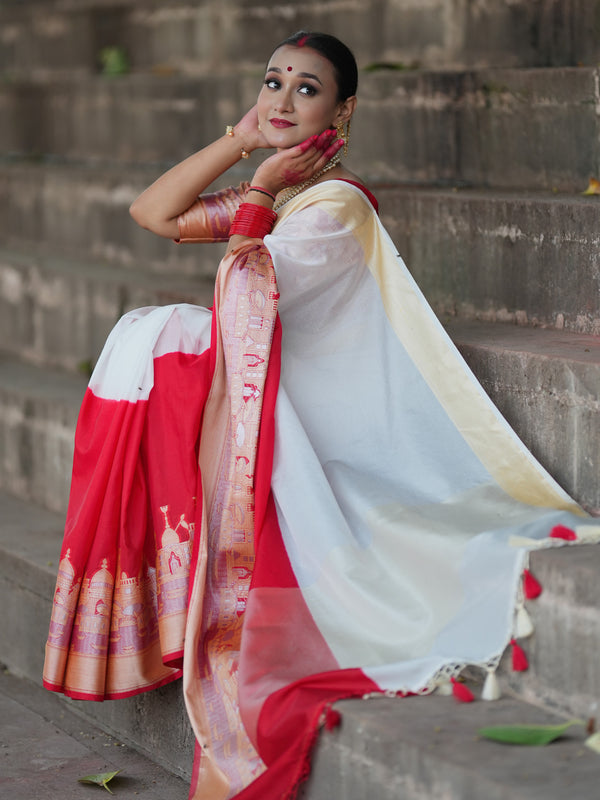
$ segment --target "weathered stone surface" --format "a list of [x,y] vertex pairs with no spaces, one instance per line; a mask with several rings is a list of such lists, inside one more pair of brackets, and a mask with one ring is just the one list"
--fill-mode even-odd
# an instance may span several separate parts
[[[0,661],[14,672],[40,684],[43,667],[45,641],[47,637],[62,537],[63,516],[49,512],[0,491],[0,603],[4,612],[0,616]],[[152,759],[178,774],[189,778],[193,753],[193,737],[184,706],[180,682],[152,692],[123,700],[101,703],[66,700],[72,709],[97,722],[106,730],[150,755]]]
[[52,258],[33,251],[8,251],[0,248],[0,338],[6,351],[32,363],[60,367],[74,371],[85,371],[94,364],[110,331],[122,314],[134,308],[184,302],[208,306],[213,303],[213,280],[194,280],[177,275],[164,275],[123,269],[105,262],[91,262],[84,259]]
[[[600,237],[598,233],[598,198],[567,195],[551,195],[465,190],[425,190],[412,187],[377,188],[382,220],[430,303],[441,316],[479,317],[489,320],[510,321],[596,334],[600,332]],[[176,276],[195,276],[202,302],[210,302],[210,286],[223,253],[223,245],[179,246],[139,228],[128,215],[129,204],[157,173],[151,170],[93,169],[20,164],[0,166],[0,238],[13,249],[33,244],[43,253],[52,252],[126,268],[131,271],[163,273],[179,292]],[[232,182],[242,178],[238,175],[231,175]],[[18,324],[30,327],[24,318]],[[107,272],[107,284],[113,279]]]
[[600,337],[576,335],[556,331],[527,328],[514,325],[467,323],[449,324],[448,332],[491,398],[528,448],[570,495],[590,510],[600,514],[600,479],[598,459],[600,448]]
[[48,511],[32,503],[18,499],[0,490],[0,500],[2,524],[0,528],[0,595],[4,612],[0,616],[0,662],[40,684],[44,655],[44,649],[51,612],[49,603],[54,593],[64,518],[62,514]]
[[193,74],[238,69],[242,64],[261,70],[271,48],[299,28],[333,32],[349,44],[362,64],[378,62],[417,64],[428,68],[482,66],[555,66],[597,63],[600,53],[598,42],[599,0],[513,0],[506,2],[479,0],[475,3],[462,0],[375,0],[361,4],[350,0],[307,0],[301,4],[285,0],[276,3],[208,0],[122,0],[117,4],[94,0],[51,0],[23,3],[7,1],[0,10],[0,69],[9,74],[98,71],[101,67],[100,53],[105,46],[123,47],[133,70],[172,70]]
[[534,188],[583,191],[600,164],[600,146],[598,142],[598,77],[595,69],[483,70],[476,72],[417,72],[379,74],[362,83],[359,93],[359,104],[352,134],[352,146],[361,154],[355,166],[364,177],[376,181],[434,183],[446,182],[481,186]]
[[2,354],[0,358],[0,487],[22,498],[59,512],[65,511],[68,496],[73,452],[73,437],[78,410],[87,383],[83,376],[28,366]]
[[[308,800],[361,800],[370,795],[386,799],[446,797],[461,800],[487,798],[560,799],[569,785],[574,797],[587,796],[590,780],[597,781],[597,757],[582,748],[582,731],[575,730],[565,741],[548,749],[505,748],[478,740],[475,733],[481,725],[554,721],[546,712],[505,699],[495,703],[458,704],[451,698],[434,696],[426,698],[356,700],[337,704],[342,716],[341,728],[321,733],[311,777],[302,795]],[[531,664],[530,674],[511,675],[514,687],[534,700],[563,700],[556,704],[569,714],[587,713],[581,704],[588,702],[591,686],[597,692],[600,680],[598,652],[597,575],[600,550],[596,547],[569,547],[534,553],[531,567],[544,586],[542,597],[528,605],[536,624],[536,636],[525,644]],[[39,684],[61,538],[62,516],[44,511],[0,492],[0,604],[5,612],[0,617],[0,662]],[[129,742],[178,774],[189,776],[193,743],[177,683],[127,701],[111,701],[103,704],[68,701],[71,708],[95,721],[122,741]]]
[[[352,129],[350,166],[370,182],[448,183],[500,187],[525,187],[583,192],[591,175],[600,174],[600,71],[589,67],[546,70],[485,70],[477,72],[381,72],[363,76],[359,90],[359,104]],[[14,81],[0,86],[0,151],[21,155],[50,156],[71,161],[125,161],[135,163],[168,162],[181,159],[223,134],[226,124],[237,121],[255,102],[261,83],[261,73],[211,76],[197,78],[132,76],[115,79],[81,77],[44,82]]]
[[477,737],[478,728],[489,725],[505,725],[521,722],[556,724],[563,720],[509,698],[490,703],[459,704],[451,697],[428,696],[391,700],[387,698],[343,701],[334,707],[342,713],[341,726],[332,732],[321,731],[309,780],[300,797],[304,800],[363,800],[370,797],[380,800],[484,800],[562,800],[565,796],[584,797],[596,787],[598,771],[596,756],[583,747],[584,729],[575,729],[573,734],[547,748],[537,747],[509,747]]
[[[0,167],[0,239],[5,246],[17,249],[24,244],[37,247],[41,255],[64,255],[105,262],[128,269],[160,273],[164,276],[192,276],[199,281],[199,288],[204,292],[203,281],[213,279],[224,250],[223,245],[178,245],[140,228],[129,216],[128,209],[131,202],[159,174],[159,170],[87,167],[72,168],[57,165],[5,164]],[[234,176],[237,184],[241,177]]]
[[64,704],[62,698],[44,690],[30,681],[2,669],[0,673],[0,715],[2,719],[2,788],[4,796],[16,800],[31,800],[41,795],[66,800],[81,800],[89,790],[92,797],[95,790],[77,782],[81,776],[119,770],[119,775],[110,782],[111,791],[126,797],[142,796],[147,800],[180,800],[187,795],[188,783],[128,746],[120,739],[111,736]]
[[426,297],[440,316],[476,317],[493,321],[512,321],[530,325],[541,325],[594,334],[600,333],[600,237],[598,231],[598,199],[576,196],[465,190],[425,190],[412,187],[396,187],[378,191],[382,220]]
[[515,674],[511,669],[508,653],[502,671],[504,681],[525,700],[542,703],[563,713],[586,719],[597,714],[600,701],[600,675],[595,667],[600,661],[600,585],[598,581],[599,560],[598,546],[575,546],[532,553],[530,564],[532,571],[543,586],[543,591],[539,598],[526,604],[535,627],[533,636],[521,642],[527,653],[529,668],[525,673]]

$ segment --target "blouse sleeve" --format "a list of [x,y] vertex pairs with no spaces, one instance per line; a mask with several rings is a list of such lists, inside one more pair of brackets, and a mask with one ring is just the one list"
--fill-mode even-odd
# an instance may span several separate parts
[[243,183],[236,187],[230,187],[213,193],[203,194],[186,210],[177,217],[179,236],[175,241],[179,243],[203,243],[226,242],[229,238],[229,230],[238,207],[244,201],[249,187],[249,183]]

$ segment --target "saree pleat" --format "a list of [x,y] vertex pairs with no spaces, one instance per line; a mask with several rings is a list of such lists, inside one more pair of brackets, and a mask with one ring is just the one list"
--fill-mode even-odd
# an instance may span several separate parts
[[[210,385],[209,354],[210,314],[200,309],[170,307],[150,315],[149,308],[130,313],[113,331],[86,392],[77,425],[72,486],[46,653],[44,683],[46,687],[80,699],[102,700],[126,696],[163,684],[180,676],[187,605],[191,544],[197,511],[197,444],[202,406]],[[182,321],[198,331],[198,343],[191,348]],[[140,351],[138,334],[146,347]],[[184,403],[187,415],[178,413]]]

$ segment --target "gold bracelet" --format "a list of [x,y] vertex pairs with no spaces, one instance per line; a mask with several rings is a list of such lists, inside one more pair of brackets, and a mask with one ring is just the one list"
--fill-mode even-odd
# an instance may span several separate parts
[[[235,133],[233,125],[227,125],[225,132],[227,136],[234,137]],[[241,150],[241,157],[244,159],[248,159],[250,155],[243,147]]]

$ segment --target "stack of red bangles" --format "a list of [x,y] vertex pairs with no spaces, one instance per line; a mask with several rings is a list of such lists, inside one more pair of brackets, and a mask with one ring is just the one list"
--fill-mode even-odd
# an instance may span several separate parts
[[[271,209],[257,204],[245,202],[239,206],[229,232],[230,237],[237,234],[238,235],[261,239],[269,233],[270,233],[277,219],[277,214]],[[275,199],[271,193],[258,187],[250,187],[250,190],[254,190],[267,195]]]

